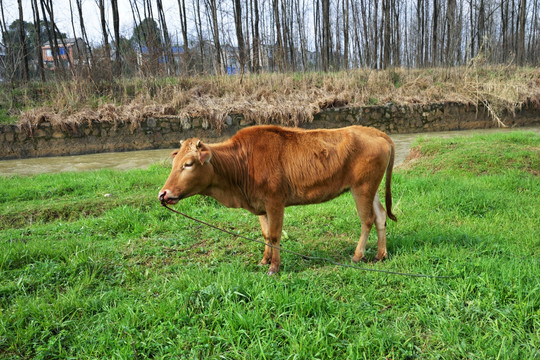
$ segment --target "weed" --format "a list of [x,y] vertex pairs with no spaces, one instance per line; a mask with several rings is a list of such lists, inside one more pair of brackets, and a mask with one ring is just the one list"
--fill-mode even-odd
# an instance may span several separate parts
[[371,105],[377,105],[379,104],[379,100],[377,98],[371,97],[368,100],[368,104]]

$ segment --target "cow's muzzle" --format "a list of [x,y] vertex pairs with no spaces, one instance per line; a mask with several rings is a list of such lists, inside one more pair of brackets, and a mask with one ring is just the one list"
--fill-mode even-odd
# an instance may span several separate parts
[[168,191],[166,190],[159,192],[158,198],[162,205],[166,205],[168,204],[172,205],[178,203],[181,199],[182,198],[181,196],[175,197],[170,196]]

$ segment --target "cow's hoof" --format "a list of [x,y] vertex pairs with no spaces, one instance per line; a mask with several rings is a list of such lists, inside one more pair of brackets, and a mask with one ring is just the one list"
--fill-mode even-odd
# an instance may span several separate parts
[[271,268],[267,273],[268,276],[271,276],[278,273],[279,271],[280,270],[276,270]]
[[386,260],[387,256],[381,258],[375,257],[375,258],[372,263],[374,264],[380,262],[384,262],[382,261]]
[[261,260],[258,265],[259,266],[266,266],[270,264],[270,261]]
[[359,259],[358,259],[354,257],[353,256],[352,260],[354,263],[359,263],[361,262],[366,263],[368,262],[366,257],[365,256],[363,257]]

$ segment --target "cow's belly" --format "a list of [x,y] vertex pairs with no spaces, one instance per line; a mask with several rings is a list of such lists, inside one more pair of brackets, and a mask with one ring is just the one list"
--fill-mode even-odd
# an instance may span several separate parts
[[328,201],[333,199],[340,195],[349,190],[349,187],[334,187],[330,188],[327,186],[312,186],[308,188],[296,189],[291,195],[287,202],[287,206],[292,205],[302,205],[320,203]]

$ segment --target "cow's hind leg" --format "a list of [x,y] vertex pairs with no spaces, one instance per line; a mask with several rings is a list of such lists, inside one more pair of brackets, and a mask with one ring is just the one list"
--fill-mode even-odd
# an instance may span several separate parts
[[361,235],[352,260],[355,262],[363,261],[365,257],[365,250],[370,231],[375,220],[375,215],[373,209],[374,191],[364,188],[354,188],[352,192],[356,205],[358,214],[361,221]]
[[373,207],[375,214],[375,223],[377,231],[377,235],[378,239],[377,243],[378,251],[377,249],[376,262],[388,257],[386,246],[387,239],[386,236],[386,220],[387,214],[379,199],[377,192],[373,201]]
[[[261,215],[259,217],[262,233],[266,243],[269,243],[268,234],[268,219],[267,215]],[[259,264],[260,265],[266,265],[270,264],[272,255],[272,248],[269,246],[265,246],[264,254],[262,259]]]

